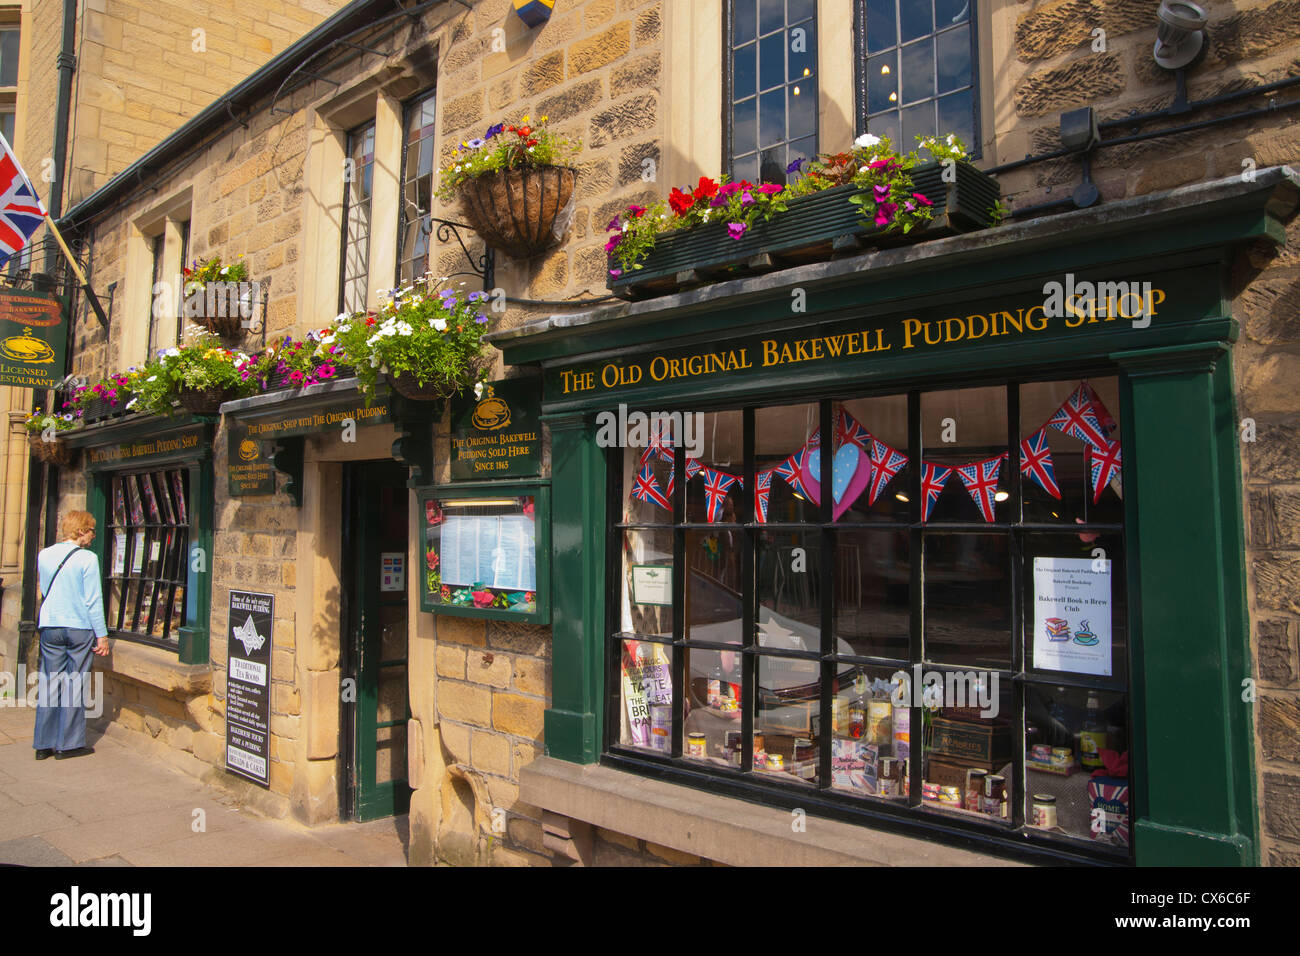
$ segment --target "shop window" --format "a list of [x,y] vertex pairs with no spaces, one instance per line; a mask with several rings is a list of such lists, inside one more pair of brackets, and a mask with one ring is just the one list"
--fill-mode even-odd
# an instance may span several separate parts
[[818,145],[817,21],[815,0],[729,0],[724,11],[728,68],[725,72],[724,104],[729,121],[724,145],[725,163],[733,179],[785,183],[787,166],[796,159],[815,156]]
[[840,812],[974,828],[1072,855],[1127,857],[1129,732],[1126,570],[1118,379],[1022,382],[740,409],[651,419],[650,444],[613,450],[618,504],[611,523],[611,553],[622,555],[613,569],[606,750],[622,759],[706,772],[785,796],[805,789]]
[[192,517],[188,472],[184,467],[151,472],[116,474],[107,479],[109,514],[107,528],[104,596],[108,626],[114,637],[132,638],[175,647],[185,617],[188,546]]
[[366,307],[375,135],[375,125],[373,121],[347,134],[347,153],[343,203],[344,210],[342,219],[339,312],[354,313]]
[[431,220],[436,167],[434,153],[435,119],[435,95],[431,92],[408,103],[404,110],[399,227],[398,284],[404,286],[429,271]]
[[887,136],[896,147],[905,151],[916,148],[916,136],[955,133],[975,155],[979,155],[975,0],[865,0],[857,6],[858,58],[861,77],[858,85],[865,98],[859,105],[859,125],[877,136]]

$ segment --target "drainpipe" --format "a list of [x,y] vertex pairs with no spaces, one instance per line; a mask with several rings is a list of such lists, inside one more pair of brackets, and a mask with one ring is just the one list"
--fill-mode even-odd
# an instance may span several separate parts
[[[47,201],[50,218],[56,220],[61,216],[68,146],[73,75],[76,67],[75,34],[78,0],[64,0],[61,48],[56,60],[59,75],[53,153],[55,176]],[[38,535],[40,530],[41,464],[32,458],[29,465],[22,595],[21,594],[18,656],[20,661],[25,660],[36,631],[35,612],[36,608]],[[57,533],[58,471],[48,464],[45,468],[46,546],[55,543]],[[70,364],[73,339],[74,317],[68,314],[68,345],[65,362]],[[34,284],[38,289],[47,282],[52,286],[53,275],[35,278]],[[38,409],[53,399],[34,395],[35,404]],[[53,272],[50,251],[47,244],[45,263],[47,272]],[[64,376],[69,371],[65,363]]]

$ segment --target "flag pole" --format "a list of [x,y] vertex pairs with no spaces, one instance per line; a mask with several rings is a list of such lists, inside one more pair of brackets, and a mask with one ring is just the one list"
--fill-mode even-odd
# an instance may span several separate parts
[[47,225],[52,232],[78,280],[81,288],[102,326],[106,328],[109,326],[109,319],[87,279],[65,241],[51,216],[47,212],[45,217]]

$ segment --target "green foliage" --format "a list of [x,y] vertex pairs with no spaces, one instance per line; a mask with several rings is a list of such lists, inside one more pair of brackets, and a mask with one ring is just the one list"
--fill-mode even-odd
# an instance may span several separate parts
[[436,290],[436,283],[426,278],[388,295],[378,312],[358,313],[337,322],[330,343],[337,346],[340,359],[355,367],[360,389],[369,401],[380,375],[394,376],[409,372],[421,386],[451,393],[485,375],[482,336],[488,329],[490,318],[484,311],[488,294],[474,291],[465,296],[451,289]]
[[241,253],[235,262],[225,265],[219,256],[214,256],[206,260],[195,259],[191,267],[183,268],[186,294],[202,288],[209,282],[242,282],[247,280],[248,276],[247,266]]
[[240,370],[251,359],[246,353],[225,348],[214,334],[203,334],[194,337],[191,343],[182,347],[165,349],[141,369],[128,375],[130,388],[135,395],[127,407],[144,413],[171,414],[174,403],[184,389],[230,388],[237,395],[251,395],[256,385],[241,375]]
[[80,428],[80,423],[76,415],[71,413],[55,414],[44,412],[32,412],[24,422],[24,428],[29,434],[39,435],[47,429],[52,428],[59,433],[69,432]]

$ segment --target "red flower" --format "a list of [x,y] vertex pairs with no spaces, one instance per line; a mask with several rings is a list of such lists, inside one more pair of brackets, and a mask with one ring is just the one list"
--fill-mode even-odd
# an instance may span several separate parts
[[375,320],[372,316],[366,319],[366,326],[372,326],[375,324]]
[[635,204],[628,205],[627,211],[631,218],[639,218],[646,212],[646,208]]
[[685,193],[677,187],[673,187],[670,193],[669,199],[669,203],[675,214],[679,216],[683,215],[694,205],[694,199],[689,195]]
[[718,192],[718,186],[717,182],[702,175],[694,191],[695,200],[708,199],[712,198]]
[[531,139],[526,140],[524,145],[529,148],[534,147],[538,144],[538,140],[529,138]]
[[531,135],[532,131],[531,127],[527,125],[518,128],[518,134],[522,137],[527,137]]

